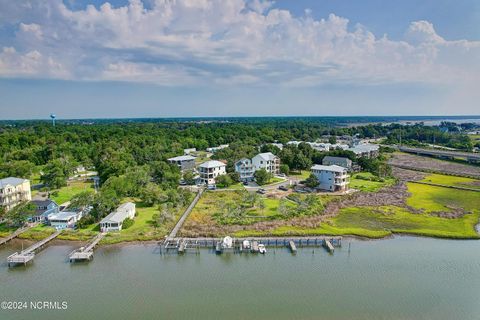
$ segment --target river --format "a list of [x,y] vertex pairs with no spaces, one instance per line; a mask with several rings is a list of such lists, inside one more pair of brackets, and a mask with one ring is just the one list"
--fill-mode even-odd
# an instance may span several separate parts
[[68,304],[64,310],[0,310],[0,319],[231,319],[436,319],[480,319],[480,241],[458,241],[408,237],[398,237],[393,239],[373,241],[345,240],[332,256],[320,248],[302,248],[294,257],[285,249],[268,249],[267,255],[230,254],[219,256],[204,249],[199,255],[191,254],[183,256],[158,254],[154,244],[101,247],[96,250],[94,260],[89,263],[71,264],[65,258],[74,247],[70,245],[51,245],[39,253],[31,265],[8,268],[5,261],[7,256],[19,247],[19,241],[0,248],[0,301],[48,301]]

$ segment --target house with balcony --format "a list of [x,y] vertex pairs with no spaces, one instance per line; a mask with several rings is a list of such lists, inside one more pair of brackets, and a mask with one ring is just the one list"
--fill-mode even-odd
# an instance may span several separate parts
[[211,160],[203,163],[198,167],[199,179],[200,184],[212,185],[216,184],[216,177],[226,174],[226,164],[220,161],[216,160]]
[[276,175],[280,173],[280,158],[276,156],[272,153],[270,152],[266,152],[268,153],[261,153],[257,155],[252,158],[252,163],[255,171],[262,169],[265,169],[266,171]]
[[239,177],[240,181],[245,182],[253,181],[254,180],[254,176],[255,170],[253,165],[252,160],[251,160],[247,158],[242,158],[244,159],[241,159],[235,163],[235,170],[239,175]]
[[7,177],[9,178],[0,179],[0,206],[6,207],[7,212],[21,202],[30,201],[31,199],[31,194],[30,181],[27,179],[12,177]]
[[349,180],[350,176],[349,176],[346,168],[336,165],[315,165],[311,167],[311,171],[317,178],[319,182],[318,189],[323,190],[334,192],[338,192],[347,191],[350,182]]
[[68,211],[61,211],[57,213],[53,213],[48,215],[47,219],[49,225],[58,230],[69,229],[75,229],[77,222],[91,211],[92,207],[88,207],[80,210]]
[[189,170],[193,170],[195,167],[195,157],[190,155],[182,155],[184,156],[179,156],[167,159],[169,163],[177,165],[181,171]]

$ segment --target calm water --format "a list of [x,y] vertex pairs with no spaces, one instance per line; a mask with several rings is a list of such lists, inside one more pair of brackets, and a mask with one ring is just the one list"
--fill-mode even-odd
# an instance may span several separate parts
[[404,237],[389,240],[375,241],[352,241],[350,255],[348,251],[348,241],[332,256],[320,249],[301,249],[295,257],[285,250],[271,250],[264,256],[241,255],[235,254],[218,256],[205,250],[198,255],[175,256],[159,256],[154,245],[136,245],[120,247],[100,248],[96,251],[95,258],[91,263],[71,265],[65,259],[73,246],[52,246],[39,253],[31,266],[8,269],[5,263],[6,256],[15,250],[19,243],[0,248],[0,300],[27,300],[68,301],[68,309],[59,311],[0,311],[0,319],[255,319],[480,319],[480,241],[454,241]]

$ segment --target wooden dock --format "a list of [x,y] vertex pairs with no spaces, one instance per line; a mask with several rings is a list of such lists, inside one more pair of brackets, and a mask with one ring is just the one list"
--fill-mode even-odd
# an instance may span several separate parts
[[29,261],[33,260],[35,256],[35,252],[40,249],[49,242],[57,237],[63,230],[59,230],[54,233],[48,237],[34,244],[26,249],[21,251],[22,252],[17,252],[11,255],[7,259],[8,267],[18,264],[22,264],[26,265]]
[[[293,252],[297,251],[299,247],[317,247],[324,246],[329,252],[333,252],[334,248],[341,247],[342,237],[317,236],[319,237],[268,237],[234,238],[232,249],[226,251],[240,252],[244,252],[247,250],[242,250],[243,241],[247,240],[251,242],[251,247],[250,251],[253,253],[258,252],[258,245],[261,243],[268,247],[287,247]],[[220,254],[225,251],[222,245],[223,238],[167,238],[165,241],[159,242],[160,249],[160,253],[175,252],[180,254],[186,252],[188,248],[195,248],[196,252],[198,252],[199,248],[209,248]]]
[[98,235],[93,238],[91,242],[87,244],[87,246],[74,250],[69,256],[69,261],[71,262],[82,261],[88,261],[92,259],[93,257],[94,249],[97,245],[103,238],[106,234],[107,233],[99,233]]

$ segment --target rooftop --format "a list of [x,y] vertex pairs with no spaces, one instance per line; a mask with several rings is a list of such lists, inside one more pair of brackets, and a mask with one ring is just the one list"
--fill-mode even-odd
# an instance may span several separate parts
[[328,165],[330,166],[324,165],[320,165],[316,164],[311,167],[311,170],[321,170],[325,171],[338,172],[342,173],[346,171],[347,170],[343,167],[336,165]]
[[0,188],[2,188],[7,185],[17,186],[25,182],[25,181],[29,181],[27,179],[12,177],[6,177],[8,178],[0,179]]
[[197,159],[193,156],[189,155],[181,155],[183,156],[172,157],[174,158],[170,158],[167,160],[174,161],[186,161],[193,160]]
[[256,157],[260,157],[264,159],[265,160],[274,160],[276,157],[273,153],[269,152],[265,153],[261,153],[256,156]]
[[78,212],[67,211],[63,211],[56,214],[52,214],[48,216],[48,219],[51,220],[58,220],[67,221],[73,217],[76,217],[78,214]]
[[220,161],[216,160],[210,160],[201,164],[200,167],[205,168],[210,168],[226,166],[226,164]]
[[119,206],[116,211],[112,212],[104,218],[102,219],[100,223],[104,223],[111,222],[118,223],[122,222],[128,217],[128,213],[127,210],[130,209],[135,208],[135,204],[130,202],[128,202]]

